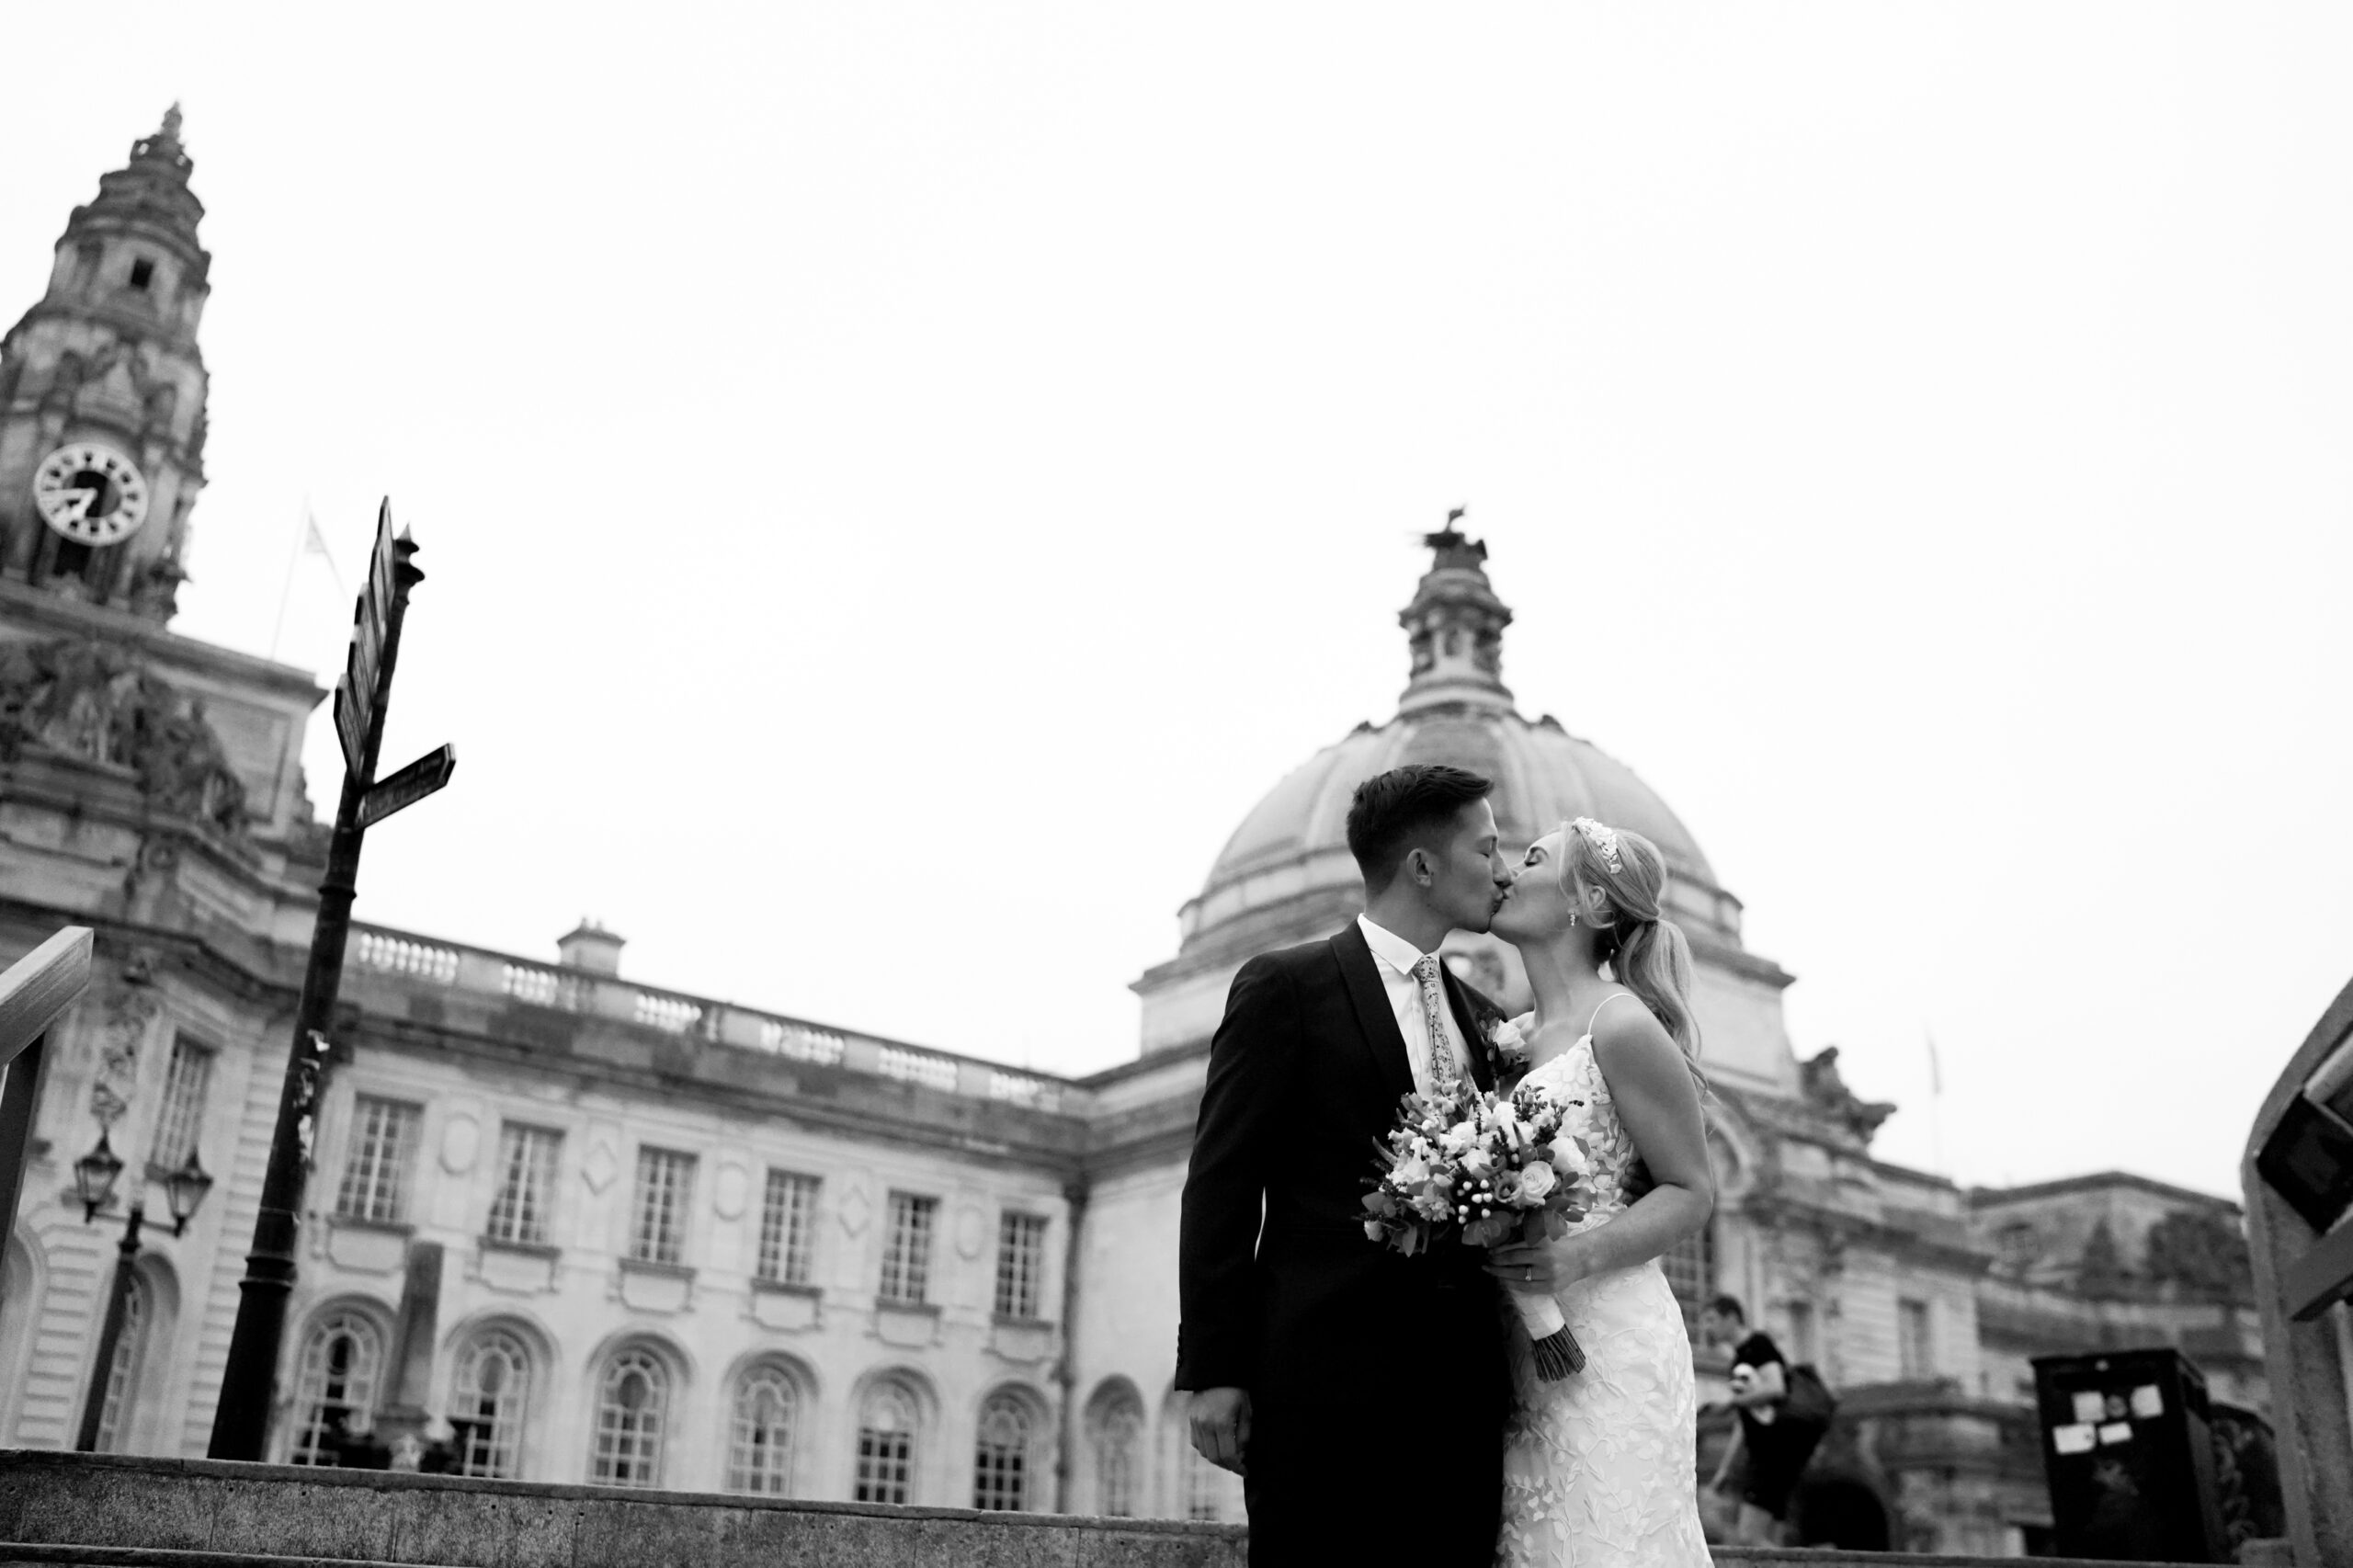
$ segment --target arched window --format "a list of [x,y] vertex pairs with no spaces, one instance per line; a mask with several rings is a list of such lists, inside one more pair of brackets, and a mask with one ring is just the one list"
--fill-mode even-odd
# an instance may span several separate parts
[[1028,1462],[1033,1427],[1028,1406],[1015,1395],[1000,1392],[983,1406],[975,1446],[973,1507],[986,1511],[1020,1511],[1029,1506]]
[[120,1452],[136,1396],[151,1314],[151,1289],[134,1271],[127,1279],[122,1319],[103,1390],[95,1443],[96,1452]]
[[789,1494],[800,1391],[789,1374],[779,1367],[765,1364],[747,1372],[738,1383],[733,1403],[727,1489],[733,1492],[780,1495]]
[[339,1463],[337,1445],[356,1415],[371,1421],[383,1359],[383,1336],[372,1320],[355,1310],[339,1310],[318,1320],[306,1338],[298,1362],[296,1408],[301,1414],[289,1461],[297,1464],[335,1466]]
[[1144,1415],[1140,1400],[1123,1392],[1100,1404],[1093,1434],[1096,1469],[1097,1511],[1102,1517],[1136,1517],[1142,1502]]
[[659,1484],[665,1434],[665,1419],[670,1379],[666,1368],[650,1350],[631,1347],[615,1356],[608,1364],[600,1387],[590,1475],[591,1482],[620,1486],[649,1488]]
[[1214,1522],[1222,1517],[1222,1500],[1225,1489],[1222,1478],[1223,1473],[1187,1442],[1182,1450],[1184,1494],[1183,1499],[1184,1517],[1190,1520]]
[[912,1392],[895,1383],[882,1382],[871,1389],[866,1396],[859,1415],[854,1501],[905,1504],[912,1501],[914,1450],[919,1428],[919,1414]]
[[514,1479],[519,1475],[519,1452],[522,1425],[529,1391],[530,1359],[519,1341],[507,1332],[494,1330],[477,1336],[459,1359],[450,1417],[462,1475]]

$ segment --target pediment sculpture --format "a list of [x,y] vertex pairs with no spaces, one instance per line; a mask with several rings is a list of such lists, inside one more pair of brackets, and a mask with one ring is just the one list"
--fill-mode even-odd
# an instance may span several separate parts
[[0,645],[0,761],[15,761],[28,747],[130,769],[152,810],[204,824],[228,835],[243,835],[248,823],[244,785],[231,765],[219,737],[205,718],[202,701],[165,682],[131,653],[117,645],[87,638]]

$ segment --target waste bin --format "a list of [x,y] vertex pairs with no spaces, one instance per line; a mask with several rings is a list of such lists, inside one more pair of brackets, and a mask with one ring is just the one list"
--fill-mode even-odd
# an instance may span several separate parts
[[2090,1559],[2221,1563],[2231,1560],[2217,1495],[2205,1381],[2197,1369],[2175,1349],[2165,1347],[2033,1358],[2041,1439],[2052,1505],[2055,1554]]

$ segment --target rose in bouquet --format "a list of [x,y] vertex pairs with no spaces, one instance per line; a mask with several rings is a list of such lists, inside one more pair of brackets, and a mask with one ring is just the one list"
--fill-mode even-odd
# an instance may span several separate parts
[[[1584,1214],[1591,1195],[1586,1153],[1563,1126],[1565,1107],[1533,1084],[1494,1094],[1465,1081],[1444,1092],[1404,1096],[1398,1122],[1379,1146],[1380,1170],[1365,1200],[1363,1221],[1368,1237],[1410,1256],[1449,1241],[1486,1249],[1507,1243],[1558,1239]],[[1538,1370],[1549,1381],[1582,1369],[1585,1358],[1551,1293],[1514,1288],[1510,1297],[1534,1344]]]

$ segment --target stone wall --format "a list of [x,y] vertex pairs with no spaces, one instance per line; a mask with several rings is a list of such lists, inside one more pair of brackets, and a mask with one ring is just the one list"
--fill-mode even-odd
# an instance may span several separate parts
[[892,1563],[915,1568],[991,1568],[995,1565],[1060,1564],[1089,1568],[1244,1568],[1247,1533],[1239,1527],[834,1504],[216,1462],[0,1449],[0,1541],[114,1545],[477,1568],[831,1568]]
[[[10,1555],[6,1544],[97,1546],[222,1554],[206,1560],[108,1552],[104,1562],[233,1562],[255,1558],[452,1568],[988,1568],[1051,1563],[1059,1568],[1245,1568],[1246,1530],[1234,1526],[878,1506],[454,1479],[447,1477],[0,1449],[0,1564],[61,1561],[54,1550]],[[1762,1568],[1784,1562],[1824,1568],[1961,1568],[1985,1559],[1717,1548],[1716,1568]]]

